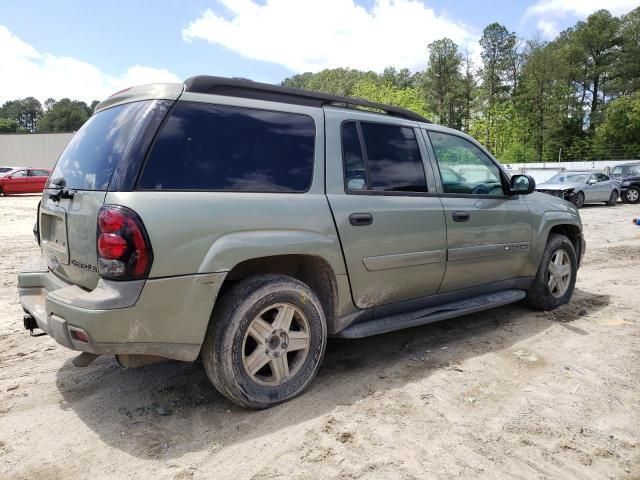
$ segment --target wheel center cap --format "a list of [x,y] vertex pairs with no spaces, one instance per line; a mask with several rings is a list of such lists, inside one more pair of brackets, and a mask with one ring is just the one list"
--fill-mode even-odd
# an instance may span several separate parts
[[272,332],[270,336],[266,340],[266,350],[267,355],[274,357],[280,356],[287,352],[288,345],[289,339],[287,333],[281,329],[277,329]]

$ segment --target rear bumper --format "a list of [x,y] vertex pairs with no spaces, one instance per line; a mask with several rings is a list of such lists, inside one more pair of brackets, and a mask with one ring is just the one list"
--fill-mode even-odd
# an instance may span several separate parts
[[[38,327],[64,346],[73,350],[98,354],[129,354],[152,355],[180,360],[191,361],[197,359],[217,294],[227,273],[204,274],[126,282],[101,280],[94,290],[88,291],[66,282],[47,270],[45,261],[41,259],[22,270],[18,276],[18,291],[23,309],[34,317]],[[83,342],[72,337],[69,332],[74,329],[80,329],[88,334],[89,342]]]

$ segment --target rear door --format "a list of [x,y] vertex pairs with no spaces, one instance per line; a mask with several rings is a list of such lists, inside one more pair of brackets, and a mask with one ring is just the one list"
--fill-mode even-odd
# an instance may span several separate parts
[[110,184],[119,183],[128,175],[136,175],[146,149],[136,145],[149,136],[146,132],[152,122],[156,127],[169,109],[165,101],[143,101],[118,105],[101,111],[91,117],[75,135],[59,159],[50,176],[44,192],[40,210],[40,235],[42,249],[49,262],[49,268],[55,273],[68,281],[92,290],[99,280],[96,246],[97,216]]
[[42,191],[46,183],[48,178],[49,172],[45,170],[35,169],[30,169],[28,174],[29,180],[29,189],[30,193],[38,193]]
[[600,200],[601,194],[600,189],[598,185],[598,179],[596,174],[592,174],[587,177],[586,184],[584,188],[585,196],[585,202],[592,202]]
[[445,292],[517,278],[523,270],[529,253],[531,237],[529,210],[522,196],[506,196],[504,189],[504,175],[494,160],[476,143],[461,135],[435,130],[424,130],[426,140],[430,140],[438,170],[446,173],[437,177],[442,197],[447,229],[447,248],[448,258],[446,272],[440,291]]
[[610,199],[611,193],[613,189],[613,183],[607,175],[600,173],[596,174],[597,178],[597,183],[600,199],[602,201],[607,201]]
[[435,192],[433,173],[426,159],[427,152],[416,123],[404,120],[381,117],[372,121],[372,116],[348,110],[325,109],[327,188],[327,195],[335,220],[343,249],[355,304],[361,309],[426,296],[437,292],[444,274],[446,254],[446,231],[442,205]]

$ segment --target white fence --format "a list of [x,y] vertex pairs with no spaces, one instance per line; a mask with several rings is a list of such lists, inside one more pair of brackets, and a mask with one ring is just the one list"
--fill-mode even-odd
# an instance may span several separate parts
[[60,133],[58,134],[0,134],[0,166],[20,166],[52,168],[60,155],[75,133]]

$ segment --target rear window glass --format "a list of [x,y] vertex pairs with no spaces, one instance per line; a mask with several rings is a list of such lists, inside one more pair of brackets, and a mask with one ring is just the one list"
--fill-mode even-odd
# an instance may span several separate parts
[[78,190],[107,190],[112,173],[124,155],[128,143],[134,129],[151,102],[137,102],[116,106],[102,111],[91,117],[80,129],[75,135],[62,154],[49,178],[48,185],[59,184],[63,179],[66,187]]
[[315,125],[312,118],[305,115],[189,102],[183,102],[176,106],[160,132],[148,159],[138,186],[143,189],[241,191],[264,192],[303,192],[308,190],[312,181],[314,153]]

